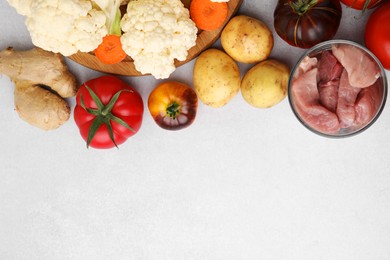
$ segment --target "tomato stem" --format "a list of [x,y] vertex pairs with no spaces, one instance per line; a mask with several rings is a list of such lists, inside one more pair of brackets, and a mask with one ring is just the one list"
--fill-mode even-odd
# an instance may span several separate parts
[[133,92],[130,90],[126,89],[118,91],[111,99],[107,105],[104,105],[100,99],[95,92],[86,85],[85,86],[96,105],[98,109],[93,109],[85,107],[85,103],[82,95],[80,95],[81,105],[84,110],[89,113],[96,116],[92,123],[88,134],[87,143],[87,149],[90,143],[98,130],[104,123],[107,127],[110,138],[116,147],[119,148],[115,142],[114,134],[112,129],[111,120],[133,131],[135,130],[129,126],[126,122],[112,114],[112,109],[117,101],[121,93],[125,91],[128,92]]
[[295,1],[290,1],[290,5],[293,10],[299,15],[303,15],[314,6],[318,3],[318,0],[297,0]]
[[172,102],[171,105],[170,103],[166,109],[166,114],[170,117],[174,119],[176,119],[176,118],[180,113],[180,105],[176,102]]

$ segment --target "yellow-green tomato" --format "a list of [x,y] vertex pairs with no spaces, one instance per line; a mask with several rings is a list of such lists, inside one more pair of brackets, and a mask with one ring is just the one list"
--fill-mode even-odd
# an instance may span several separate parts
[[187,127],[191,125],[195,119],[197,110],[198,100],[197,96],[194,90],[185,84],[175,81],[168,81],[159,84],[150,94],[148,100],[148,107],[150,113],[157,125],[166,130],[179,130]]
[[200,100],[205,104],[212,107],[221,107],[227,104],[239,92],[241,83],[240,72],[238,65],[231,57],[221,50],[212,48],[201,53],[195,63],[193,72],[194,88]]

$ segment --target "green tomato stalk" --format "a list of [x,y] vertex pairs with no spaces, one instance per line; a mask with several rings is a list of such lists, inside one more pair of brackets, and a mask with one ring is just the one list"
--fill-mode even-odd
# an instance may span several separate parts
[[291,1],[290,4],[291,8],[299,15],[303,15],[314,6],[318,3],[318,0],[298,0],[296,1]]
[[108,130],[111,141],[112,141],[118,149],[118,147],[114,139],[113,129],[111,123],[113,121],[125,127],[130,130],[134,131],[134,129],[129,126],[126,122],[112,114],[111,110],[114,106],[120,95],[123,91],[127,91],[131,92],[131,90],[121,90],[116,93],[112,98],[107,105],[104,105],[100,99],[87,85],[86,88],[94,101],[98,109],[87,108],[82,95],[80,95],[81,107],[88,113],[95,116],[95,118],[92,123],[88,134],[87,143],[87,148],[88,148],[93,138],[100,127],[104,124],[106,125]]
[[[371,0],[366,0],[363,6],[361,14],[362,13],[363,15],[368,8],[369,4],[370,4]],[[382,1],[383,0],[378,1],[375,5],[375,6],[380,4]]]
[[181,111],[181,107],[178,103],[174,101],[174,102],[171,103],[166,109],[166,116],[167,114],[170,118],[175,119],[179,115]]

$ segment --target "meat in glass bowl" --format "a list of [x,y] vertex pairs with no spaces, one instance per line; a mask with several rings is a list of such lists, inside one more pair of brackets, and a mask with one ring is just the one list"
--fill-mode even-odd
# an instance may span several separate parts
[[305,52],[293,69],[290,76],[288,90],[289,103],[298,120],[307,128],[313,132],[326,137],[345,137],[354,135],[367,129],[378,119],[386,103],[387,91],[387,81],[384,69],[380,62],[371,52],[361,45],[351,41],[341,40],[331,40],[319,44]]

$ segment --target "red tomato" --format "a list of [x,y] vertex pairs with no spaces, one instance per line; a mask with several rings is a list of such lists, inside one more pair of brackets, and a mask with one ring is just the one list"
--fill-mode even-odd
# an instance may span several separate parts
[[148,107],[151,115],[155,121],[161,128],[169,130],[177,130],[185,128],[192,124],[195,118],[197,110],[198,100],[197,96],[194,90],[185,84],[175,81],[168,81],[160,84],[153,90],[149,96],[148,103]]
[[309,48],[321,42],[333,38],[337,31],[339,26],[342,14],[341,4],[340,4],[339,0],[279,0],[274,12],[274,24],[275,30],[280,37],[292,46],[303,48]]
[[74,111],[74,119],[80,131],[81,136],[87,143],[87,147],[92,147],[102,149],[111,148],[123,143],[140,129],[142,122],[144,108],[142,99],[139,93],[118,78],[113,76],[103,76],[85,82],[80,88],[76,96],[76,105]]
[[383,0],[341,0],[342,3],[351,8],[359,10],[364,10],[372,8],[378,5]]
[[376,9],[370,16],[367,22],[365,30],[365,44],[369,50],[371,50],[378,58],[386,69],[390,71],[390,2],[387,2]]

